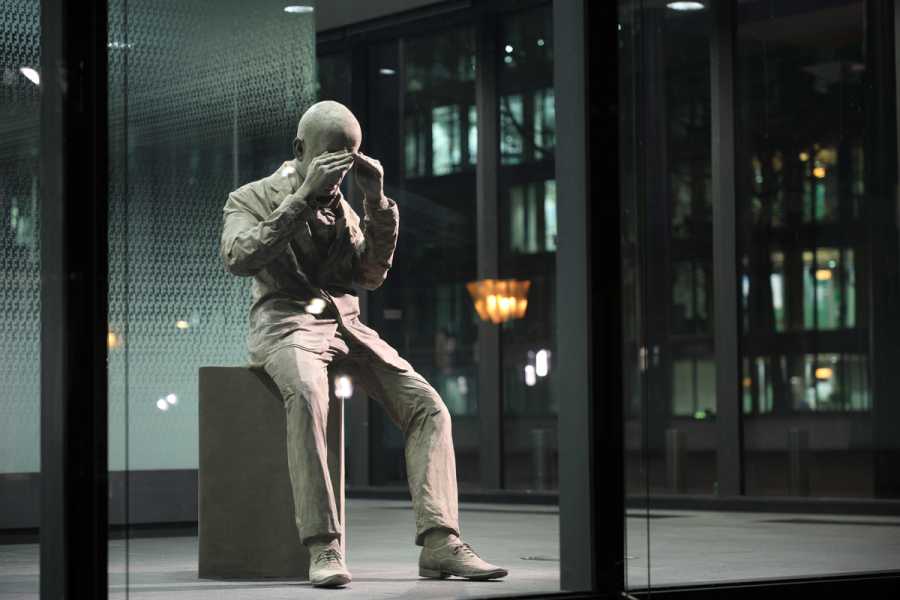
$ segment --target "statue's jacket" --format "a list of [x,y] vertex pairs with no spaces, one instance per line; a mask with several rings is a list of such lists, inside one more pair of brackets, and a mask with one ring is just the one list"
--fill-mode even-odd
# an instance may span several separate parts
[[[365,202],[365,215],[362,220],[345,199],[340,197],[342,215],[336,220],[334,240],[326,251],[315,243],[308,222],[313,208],[295,194],[302,182],[292,163],[287,161],[272,175],[245,185],[230,193],[224,208],[220,253],[227,271],[235,275],[253,277],[248,343],[251,366],[259,367],[265,364],[267,355],[280,348],[293,346],[317,353],[323,353],[339,327],[371,351],[371,356],[401,370],[411,369],[410,365],[372,329],[360,322],[358,297],[354,285],[373,291],[383,283],[392,264],[399,228],[399,216],[396,202],[386,197],[381,205]],[[314,306],[318,297],[330,308],[318,314],[306,310]]]

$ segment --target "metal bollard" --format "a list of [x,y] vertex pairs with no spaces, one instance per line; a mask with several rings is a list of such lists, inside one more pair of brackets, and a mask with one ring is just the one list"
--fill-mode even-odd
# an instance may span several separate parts
[[809,430],[797,428],[790,428],[788,434],[789,466],[789,494],[793,496],[808,496],[810,492],[809,445]]
[[536,428],[530,431],[531,440],[533,473],[533,490],[545,490],[547,487],[547,469],[549,462],[547,455],[548,450],[547,443],[548,429]]
[[687,467],[687,462],[686,458],[687,450],[687,439],[686,432],[673,428],[666,429],[666,480],[668,489],[675,492],[682,492],[686,491]]

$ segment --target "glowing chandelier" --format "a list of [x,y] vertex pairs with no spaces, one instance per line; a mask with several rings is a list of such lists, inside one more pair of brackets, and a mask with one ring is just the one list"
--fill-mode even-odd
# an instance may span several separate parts
[[513,279],[507,280],[483,279],[467,283],[467,288],[474,302],[476,311],[482,320],[498,324],[510,320],[524,317],[527,307],[527,295],[531,282],[527,280],[522,281]]

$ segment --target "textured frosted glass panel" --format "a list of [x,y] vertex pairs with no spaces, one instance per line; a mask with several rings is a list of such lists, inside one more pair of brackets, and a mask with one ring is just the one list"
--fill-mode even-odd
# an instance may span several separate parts
[[34,82],[39,70],[40,13],[38,1],[0,0],[0,473],[34,472],[40,469],[39,320],[40,298],[39,275],[39,117],[40,111],[39,88]]
[[[110,469],[152,469],[196,468],[197,464],[197,372],[202,365],[244,365],[250,280],[226,275],[218,255],[222,210],[227,194],[240,185],[269,174],[288,158],[299,115],[316,99],[313,14],[286,14],[280,2],[132,0],[111,3],[109,39],[111,147],[110,224]],[[126,430],[113,428],[127,414],[127,454],[115,450]]]

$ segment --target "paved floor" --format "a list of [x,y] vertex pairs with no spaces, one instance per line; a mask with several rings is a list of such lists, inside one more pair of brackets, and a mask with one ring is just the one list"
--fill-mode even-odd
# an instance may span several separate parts
[[[464,504],[460,515],[464,536],[486,558],[511,570],[508,578],[499,582],[434,581],[417,578],[418,549],[412,545],[413,515],[408,502],[352,500],[348,503],[349,538],[348,559],[355,580],[342,591],[322,591],[302,582],[283,580],[226,581],[197,579],[196,570],[197,545],[195,536],[130,539],[126,562],[124,540],[110,541],[110,598],[210,600],[319,598],[333,593],[343,598],[453,598],[494,597],[559,590],[558,515],[554,507],[484,504]],[[646,587],[648,555],[653,566],[649,576],[654,585],[746,580],[900,569],[900,518],[835,515],[802,515],[684,511],[654,511],[647,520],[632,512],[628,520],[628,578],[630,588]],[[38,599],[38,547],[33,544],[0,545],[0,600]]]

